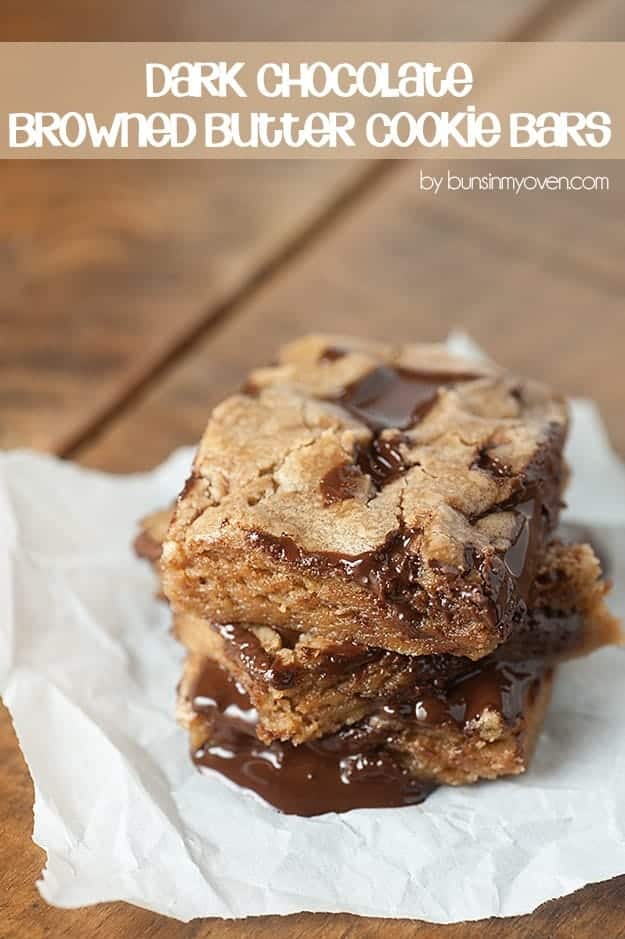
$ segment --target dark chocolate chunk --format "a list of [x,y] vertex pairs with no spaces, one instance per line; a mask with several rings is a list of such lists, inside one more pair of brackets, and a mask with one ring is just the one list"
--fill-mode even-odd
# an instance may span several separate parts
[[424,417],[436,401],[440,389],[462,382],[477,379],[477,374],[413,371],[406,368],[383,365],[376,368],[348,386],[337,400],[347,411],[375,432],[388,428],[406,430]]

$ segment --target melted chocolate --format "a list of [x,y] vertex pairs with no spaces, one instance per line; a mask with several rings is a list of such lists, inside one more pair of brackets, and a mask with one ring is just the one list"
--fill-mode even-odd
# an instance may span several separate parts
[[531,609],[521,623],[516,627],[514,635],[501,648],[499,654],[509,660],[520,660],[524,658],[538,658],[548,661],[553,661],[563,656],[569,655],[582,647],[585,639],[584,615],[576,611],[568,612],[545,608]]
[[274,657],[264,649],[256,635],[241,624],[221,624],[216,627],[223,638],[227,640],[229,649],[236,657],[247,672],[254,678],[265,680],[272,669]]
[[496,512],[510,512],[517,516],[509,547],[503,552],[489,552],[485,557],[472,546],[466,546],[465,557],[468,570],[474,569],[479,571],[491,603],[495,621],[501,623],[507,620],[512,624],[524,616],[528,604],[539,551],[543,543],[545,534],[549,527],[548,516],[538,495],[538,486],[526,483],[525,479],[520,477],[518,492],[512,498],[492,507],[471,520],[473,525],[482,518]]
[[324,574],[338,569],[364,587],[370,589],[379,601],[392,604],[400,621],[420,622],[427,606],[427,597],[417,580],[422,561],[419,555],[409,550],[416,533],[401,529],[391,533],[382,546],[376,550],[356,555],[344,555],[334,552],[305,552],[287,535],[277,536],[255,530],[248,533],[248,539],[253,546],[262,548],[278,561],[290,563],[314,574]]
[[494,620],[498,625],[500,635],[504,639],[512,630],[513,626],[523,618],[526,612],[526,604],[517,594],[505,563],[497,554],[482,560],[479,567],[480,574],[485,588],[485,592],[490,602]]
[[385,365],[376,368],[348,386],[337,400],[346,410],[376,433],[388,428],[405,430],[424,418],[436,401],[440,389],[480,377],[472,373],[455,373],[415,371],[406,368]]
[[329,471],[321,480],[321,489],[323,500],[326,506],[352,498],[356,495],[361,487],[362,479],[362,472],[358,467],[350,463],[343,463]]
[[283,647],[293,649],[299,640],[300,636],[299,631],[295,629],[295,628],[279,624],[281,625],[273,625],[272,628],[280,635]]
[[489,473],[496,478],[508,478],[514,475],[510,467],[499,458],[491,452],[492,448],[487,446],[480,449],[476,458],[471,467],[472,469],[476,468]]
[[210,729],[209,740],[192,755],[198,768],[217,771],[242,787],[253,790],[268,802],[287,814],[310,816],[359,808],[397,807],[422,802],[434,787],[432,783],[418,780],[408,774],[396,761],[390,753],[379,746],[380,741],[374,735],[351,728],[320,740],[295,747],[288,743],[262,744],[255,735],[256,714],[244,692],[219,665],[207,661],[192,693],[193,709],[206,719]]
[[321,480],[321,490],[323,501],[326,506],[355,497],[362,488],[363,473],[369,476],[376,490],[381,490],[384,486],[398,478],[408,469],[400,448],[405,439],[398,434],[390,437],[375,435],[368,446],[357,448],[354,463],[343,463],[329,471]]
[[[363,666],[379,659],[384,655],[383,650],[375,649],[349,642],[340,643],[322,651],[306,646],[300,661],[291,665],[280,662],[276,656],[265,650],[257,636],[242,624],[216,624],[215,627],[227,642],[230,657],[236,658],[252,679],[262,680],[277,689],[282,690],[292,686],[301,671],[312,671],[319,680],[357,670]],[[293,630],[287,630],[283,627],[270,627],[279,633],[298,634]]]
[[[326,505],[354,496],[358,489],[359,477],[357,468],[369,475],[375,487],[379,489],[396,479],[407,469],[400,448],[404,439],[400,433],[382,438],[382,432],[389,429],[405,430],[413,426],[426,415],[436,401],[440,389],[477,378],[476,374],[416,371],[396,366],[379,366],[349,385],[335,401],[374,432],[369,446],[360,448],[356,455],[355,465],[346,465],[333,470],[322,481],[322,494]],[[327,349],[322,356],[322,360],[332,361],[345,353],[337,349]]]
[[451,683],[444,692],[426,696],[416,701],[408,700],[387,704],[383,709],[385,714],[406,720],[413,717],[421,724],[430,726],[451,723],[462,729],[466,724],[475,721],[487,708],[501,715],[506,724],[515,725],[521,717],[547,667],[540,661],[525,661],[517,663],[504,660],[489,659],[487,663],[476,665],[469,671]]
[[517,520],[509,548],[499,557],[482,562],[482,571],[485,582],[489,585],[491,597],[498,617],[513,616],[514,592],[527,603],[536,567],[537,558],[547,533],[553,530],[558,520],[563,471],[562,454],[565,430],[561,425],[552,422],[548,426],[542,441],[533,457],[521,472],[515,473],[486,447],[482,448],[472,466],[499,478],[511,478],[516,490],[512,497],[474,517],[472,523],[495,512],[515,512]]
[[[517,521],[510,545],[505,552],[491,551],[484,555],[472,545],[465,545],[463,569],[430,560],[430,567],[444,575],[450,586],[451,595],[440,594],[438,599],[442,607],[452,607],[457,601],[470,603],[476,610],[481,607],[489,611],[504,639],[526,616],[531,594],[537,559],[546,528],[545,515],[538,500],[525,493],[519,495],[520,502],[512,501],[490,510],[516,513]],[[334,552],[308,552],[302,549],[287,535],[275,536],[265,532],[253,531],[248,533],[250,544],[263,549],[278,561],[289,563],[314,575],[325,575],[338,569],[362,586],[370,590],[379,602],[392,607],[398,621],[418,626],[427,613],[430,599],[420,583],[421,557],[412,547],[417,532],[405,528],[391,533],[379,549],[356,555],[344,555]],[[485,597],[476,586],[464,580],[473,570],[479,574]]]
[[541,522],[539,507],[535,498],[530,498],[515,506],[514,511],[517,517],[516,529],[513,535],[510,546],[505,553],[503,559],[510,576],[516,580],[519,591],[526,595],[528,591],[527,574],[534,569],[528,562],[530,558],[534,560],[536,543],[539,534],[538,530]]
[[349,642],[336,645],[316,658],[316,674],[323,679],[334,676],[338,677],[348,672],[353,672],[364,666],[382,658],[384,654],[383,650],[364,646]]
[[[311,647],[300,647],[298,663],[291,665],[282,664],[272,653],[265,651],[253,632],[241,625],[228,624],[216,627],[228,641],[230,655],[238,659],[251,677],[261,680],[278,689],[291,688],[297,681],[324,680],[354,673],[367,665],[384,660],[382,666],[388,674],[406,673],[405,695],[412,698],[429,690],[446,690],[453,683],[474,672],[476,668],[475,662],[465,657],[446,654],[435,654],[427,656],[408,656],[347,641],[319,651]],[[480,662],[481,668],[500,662],[521,662],[534,658],[549,662],[575,651],[584,640],[584,618],[578,611],[563,612],[545,606],[532,609],[516,627],[513,637]]]
[[464,678],[450,691],[447,705],[449,712],[459,726],[475,720],[488,708],[501,714],[506,724],[513,725],[521,718],[545,670],[544,664],[539,661],[516,663],[498,661],[484,669],[476,669]]
[[401,476],[407,469],[401,450],[401,445],[406,439],[399,434],[388,437],[375,436],[369,446],[361,449],[357,456],[357,462],[361,470],[369,475],[374,485],[378,490]]
[[[281,663],[274,655],[264,649],[263,645],[254,633],[241,624],[224,624],[215,626],[228,643],[228,649],[230,656],[236,658],[252,678],[267,683],[277,689],[282,690],[292,686],[296,679],[298,669]],[[294,646],[296,639],[292,638],[298,634],[293,630],[285,628],[272,627],[275,631],[279,631],[282,636],[287,639],[286,646],[290,641]]]
[[510,499],[489,508],[483,514],[473,517],[472,524],[487,515],[497,512],[513,512],[516,516],[516,523],[508,550],[482,558],[474,551],[473,564],[479,571],[488,591],[496,621],[503,627],[507,620],[513,625],[524,617],[531,592],[538,557],[546,536],[557,525],[563,469],[561,457],[565,431],[559,424],[551,423],[548,427],[543,440],[532,460],[516,475],[502,462],[488,453],[488,448],[481,451],[473,465],[498,477],[512,477],[517,491]]

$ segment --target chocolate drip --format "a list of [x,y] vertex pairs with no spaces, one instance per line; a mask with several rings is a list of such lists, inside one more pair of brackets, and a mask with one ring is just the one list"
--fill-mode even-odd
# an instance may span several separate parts
[[359,808],[376,808],[409,805],[423,801],[435,786],[410,776],[390,753],[380,747],[378,738],[364,731],[345,730],[326,738],[296,747],[286,743],[263,744],[256,738],[255,729],[257,717],[242,689],[216,664],[207,661],[192,693],[193,709],[207,721],[209,738],[192,756],[198,768],[215,770],[239,785],[255,791],[268,802],[287,814],[310,816]]
[[[250,543],[267,551],[278,561],[290,563],[315,575],[328,573],[337,568],[373,593],[379,602],[393,606],[399,621],[419,625],[427,611],[428,597],[419,580],[422,561],[419,554],[410,549],[417,533],[401,529],[392,533],[378,550],[349,556],[331,552],[304,552],[289,535],[276,536],[258,531],[249,532]],[[481,577],[495,623],[505,625],[508,630],[525,614],[529,589],[535,566],[534,547],[539,537],[534,500],[528,499],[513,509],[506,504],[505,511],[519,511],[519,521],[512,543],[502,557],[493,551],[484,557],[473,545],[466,545],[464,553],[465,569],[461,571],[449,566],[443,573],[455,591],[454,582],[462,583],[462,577],[476,570]],[[484,602],[470,585],[464,589],[464,597],[478,607]],[[431,566],[437,568],[436,561]]]
[[304,552],[288,535],[276,536],[256,530],[249,532],[248,539],[253,546],[262,548],[278,561],[291,563],[313,574],[322,574],[338,569],[364,587],[369,588],[380,602],[393,604],[399,620],[417,623],[421,621],[427,605],[427,598],[418,581],[421,562],[419,554],[410,550],[415,535],[413,531],[400,529],[391,533],[381,547],[376,550],[356,555],[344,555],[334,552]]
[[217,771],[239,785],[255,791],[271,804],[287,813],[309,816],[332,811],[341,812],[356,808],[401,806],[421,802],[434,787],[431,783],[410,776],[393,755],[393,747],[399,745],[400,737],[418,734],[422,728],[450,725],[469,735],[474,732],[474,722],[487,710],[496,714],[507,726],[515,726],[522,718],[549,667],[538,661],[513,662],[502,660],[476,665],[452,683],[446,693],[434,691],[417,699],[386,702],[377,712],[359,723],[327,737],[295,747],[288,743],[261,744],[255,734],[257,715],[240,687],[215,663],[207,661],[192,691],[193,710],[206,721],[206,742],[192,755],[198,767]]
[[489,473],[496,478],[509,478],[515,474],[510,467],[490,451],[494,448],[486,446],[479,450],[478,454],[471,466],[472,470],[476,468]]
[[348,672],[354,672],[366,665],[382,658],[384,654],[383,650],[359,645],[349,642],[336,645],[316,658],[316,674],[323,679],[334,676],[339,677]]
[[505,551],[482,554],[473,546],[466,546],[464,553],[467,571],[478,570],[491,604],[495,621],[504,627],[507,622],[509,628],[525,615],[530,596],[532,582],[535,572],[537,557],[547,529],[546,514],[538,497],[536,487],[521,485],[515,496],[491,508],[471,520],[473,525],[482,518],[495,512],[510,512],[515,514],[516,520],[509,547]]
[[558,520],[563,474],[562,451],[566,428],[552,421],[548,426],[543,439],[534,456],[524,468],[516,474],[491,452],[495,445],[481,449],[472,466],[499,478],[511,478],[516,491],[509,499],[491,507],[471,520],[473,524],[484,516],[499,512],[514,512],[517,519],[510,546],[502,555],[491,559],[482,559],[481,568],[484,579],[489,587],[494,608],[499,619],[514,616],[515,595],[527,604],[536,567],[537,557],[547,534],[553,530]]
[[[321,680],[348,672],[352,672],[383,657],[385,651],[348,642],[340,643],[322,651],[309,647],[303,647],[300,651],[300,661],[292,664],[281,662],[276,655],[266,650],[254,632],[240,624],[216,624],[215,627],[226,641],[229,657],[236,659],[251,677],[267,683],[277,689],[282,690],[292,686],[302,671],[313,670],[316,677]],[[294,630],[286,630],[285,628],[270,627],[277,631],[297,635]]]
[[527,586],[523,583],[525,575],[528,569],[528,558],[534,554],[532,542],[536,540],[537,524],[531,524],[536,521],[537,511],[536,499],[530,498],[518,504],[514,509],[517,517],[516,530],[511,541],[511,545],[504,554],[504,562],[510,575],[516,579],[520,590]]
[[500,713],[506,723],[512,726],[520,719],[545,670],[544,664],[538,661],[534,662],[514,663],[499,661],[484,669],[477,669],[471,674],[462,679],[449,693],[448,711],[459,726],[477,720],[486,709]]
[[356,451],[354,463],[343,463],[329,471],[322,479],[321,486],[323,501],[326,506],[355,497],[362,488],[363,473],[369,476],[376,490],[380,490],[389,483],[400,477],[408,467],[404,461],[400,447],[406,438],[398,434],[388,437],[374,436],[369,445],[361,447]]
[[478,378],[475,373],[455,373],[414,371],[407,368],[384,365],[376,368],[348,386],[337,400],[346,410],[376,433],[388,428],[405,430],[424,418],[436,401],[441,388]]
[[[408,656],[348,642],[338,644],[318,650],[311,646],[300,646],[297,663],[281,663],[278,656],[265,650],[253,632],[242,625],[215,626],[228,641],[228,655],[238,660],[253,679],[258,679],[279,690],[293,686],[297,682],[313,680],[320,682],[356,673],[368,665],[379,662],[388,674],[404,674],[404,696],[409,699],[434,691],[445,691],[453,683],[475,671],[475,662],[465,657],[441,653],[425,656]],[[485,667],[498,662],[521,662],[534,658],[550,662],[574,652],[582,645],[584,638],[584,617],[578,611],[560,611],[545,606],[532,609],[515,629],[514,637],[503,644],[491,655],[480,661],[480,665]]]
[[[395,479],[407,469],[400,448],[403,439],[400,434],[382,437],[382,432],[389,429],[405,430],[423,418],[434,404],[440,388],[476,378],[475,374],[413,371],[402,367],[380,366],[348,386],[335,401],[374,432],[369,447],[360,448],[353,465],[348,464],[330,471],[322,482],[322,492],[326,505],[352,497],[358,490],[359,476],[357,468],[369,475],[377,490]],[[329,361],[334,360],[336,350],[327,350],[321,357]]]
[[531,589],[538,556],[546,534],[550,529],[549,515],[539,495],[540,490],[536,482],[529,483],[523,475],[519,480],[519,489],[513,497],[488,509],[483,513],[471,519],[472,525],[484,517],[499,512],[512,513],[517,517],[508,548],[501,552],[489,552],[483,556],[473,545],[465,549],[465,558],[468,562],[468,570],[474,569],[479,572],[491,603],[495,621],[502,624],[507,621],[512,625],[524,616],[530,599]]
[[[490,509],[485,514],[498,511],[515,512],[517,519],[509,547],[503,552],[490,551],[483,553],[470,543],[464,547],[464,565],[462,569],[432,560],[429,566],[445,576],[453,593],[460,591],[462,597],[477,607],[490,607],[493,620],[507,634],[526,614],[539,551],[548,528],[547,514],[540,500],[528,489],[522,489],[515,498]],[[308,552],[300,548],[292,538],[286,535],[278,536],[255,530],[248,533],[250,544],[265,550],[278,561],[286,562],[314,575],[324,575],[337,569],[373,593],[379,602],[393,607],[399,621],[419,625],[427,611],[429,599],[420,582],[422,559],[413,546],[417,532],[409,529],[400,529],[391,533],[379,549],[355,555],[344,555],[334,552]],[[477,572],[483,585],[485,597],[466,579],[473,571]],[[450,605],[454,599],[440,596],[440,603]]]
[[[280,662],[275,655],[265,649],[259,639],[251,630],[240,624],[224,624],[215,626],[228,644],[227,649],[230,657],[236,659],[252,678],[267,683],[277,689],[284,690],[293,685],[297,676],[298,667],[291,667]],[[289,641],[295,642],[293,635],[297,635],[295,631],[284,628],[279,631],[287,636]],[[272,627],[277,631],[277,627]]]
[[403,436],[398,434],[388,437],[376,436],[369,446],[361,449],[357,456],[357,464],[363,472],[369,475],[375,487],[379,490],[389,483],[400,477],[407,469],[401,450],[401,445],[407,439]]
[[[471,686],[488,687],[488,683],[476,677],[482,673],[499,683],[503,705],[491,695],[490,704],[511,721],[516,711],[506,704],[506,680],[510,685],[511,673],[518,691],[520,678],[528,674],[528,660],[539,660],[544,670],[558,660],[587,649],[588,635],[583,614],[575,610],[559,610],[551,605],[563,600],[556,582],[555,595],[548,580],[538,591],[542,605],[531,610],[517,627],[513,637],[477,664],[469,658],[447,654],[409,656],[346,642],[319,650],[313,646],[299,645],[296,662],[281,663],[278,656],[264,650],[251,630],[239,624],[219,627],[231,646],[229,657],[238,657],[238,644],[248,660],[248,674],[278,689],[295,688],[294,704],[316,684],[320,687],[325,682],[341,691],[341,682],[354,676],[359,684],[348,693],[361,695],[368,711],[378,713],[382,707],[387,713],[433,721],[470,720],[477,709]],[[380,670],[384,680],[371,687],[367,678],[358,679],[358,670],[374,664],[375,671]],[[258,662],[249,662],[250,645],[260,651],[264,672],[259,673]],[[468,711],[458,710],[465,701]],[[252,681],[252,697],[257,689]]]
[[489,658],[487,662],[475,665],[466,673],[451,683],[444,692],[427,695],[415,701],[410,698],[387,704],[383,709],[384,714],[406,720],[414,717],[420,725],[430,726],[451,723],[470,732],[470,726],[486,709],[495,712],[510,726],[515,725],[521,717],[547,667],[542,661],[524,661],[519,663]]

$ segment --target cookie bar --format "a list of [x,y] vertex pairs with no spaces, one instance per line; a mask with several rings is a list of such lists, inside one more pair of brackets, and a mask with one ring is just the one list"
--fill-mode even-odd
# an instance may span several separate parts
[[[214,659],[244,687],[258,713],[257,733],[264,742],[292,739],[296,744],[336,731],[341,725],[356,723],[388,697],[424,693],[429,689],[440,689],[472,667],[471,659],[445,654],[412,657],[351,642],[331,643],[323,632],[300,633],[288,627],[273,627],[244,624],[212,624],[186,613],[174,619],[174,634],[189,651]],[[607,590],[598,561],[590,545],[569,545],[553,540],[544,553],[535,576],[531,606],[512,637],[495,654],[516,662],[532,656],[553,662],[589,653],[600,646],[621,641],[620,629],[603,602]],[[138,554],[153,562],[160,557],[161,544],[171,516],[171,509],[157,512],[145,519],[134,546]]]
[[[186,615],[175,618],[174,633],[190,652],[216,660],[242,686],[258,713],[257,736],[268,744],[275,739],[292,740],[295,744],[337,731],[341,726],[359,721],[386,700],[401,697],[411,699],[442,690],[475,667],[470,658],[447,655],[409,656],[352,643],[328,646],[322,636],[279,628],[236,624],[216,625]],[[619,627],[602,601],[606,588],[599,578],[599,565],[588,545],[551,545],[538,572],[535,603],[517,634],[489,656],[492,660],[522,661],[530,657],[552,662],[588,654],[600,646],[620,641]]]
[[262,744],[256,736],[256,713],[241,686],[212,660],[192,655],[188,657],[179,689],[178,720],[189,729],[193,759],[200,768],[215,770],[241,786],[253,790],[287,814],[316,815],[331,811],[413,804],[422,801],[437,783],[459,784],[521,773],[526,769],[543,720],[551,692],[553,669],[539,662],[478,664],[444,694],[433,694],[409,705],[390,704],[353,726],[341,729],[338,733],[295,747],[290,743]]
[[352,642],[411,655],[448,653],[478,660],[504,642],[525,618],[530,590],[544,547],[557,522],[566,471],[562,455],[567,427],[566,406],[543,385],[514,377],[492,365],[465,361],[436,345],[394,346],[334,337],[312,336],[282,348],[276,365],[252,373],[245,389],[215,408],[194,461],[192,473],[179,498],[162,553],[163,588],[177,616],[190,615],[213,622],[243,622],[322,633],[332,643]]

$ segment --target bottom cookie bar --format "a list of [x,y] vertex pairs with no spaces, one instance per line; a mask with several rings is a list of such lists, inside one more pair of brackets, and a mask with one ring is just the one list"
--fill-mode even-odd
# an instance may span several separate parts
[[408,805],[423,801],[438,783],[458,784],[522,773],[527,767],[550,697],[554,669],[539,662],[479,664],[445,693],[434,694],[411,703],[389,704],[360,722],[329,736],[297,746],[287,743],[262,744],[256,735],[257,715],[241,685],[214,661],[191,653],[187,659],[179,688],[178,719],[189,730],[193,759],[199,768],[217,771],[239,785],[253,790],[284,813],[311,816],[333,811]]

